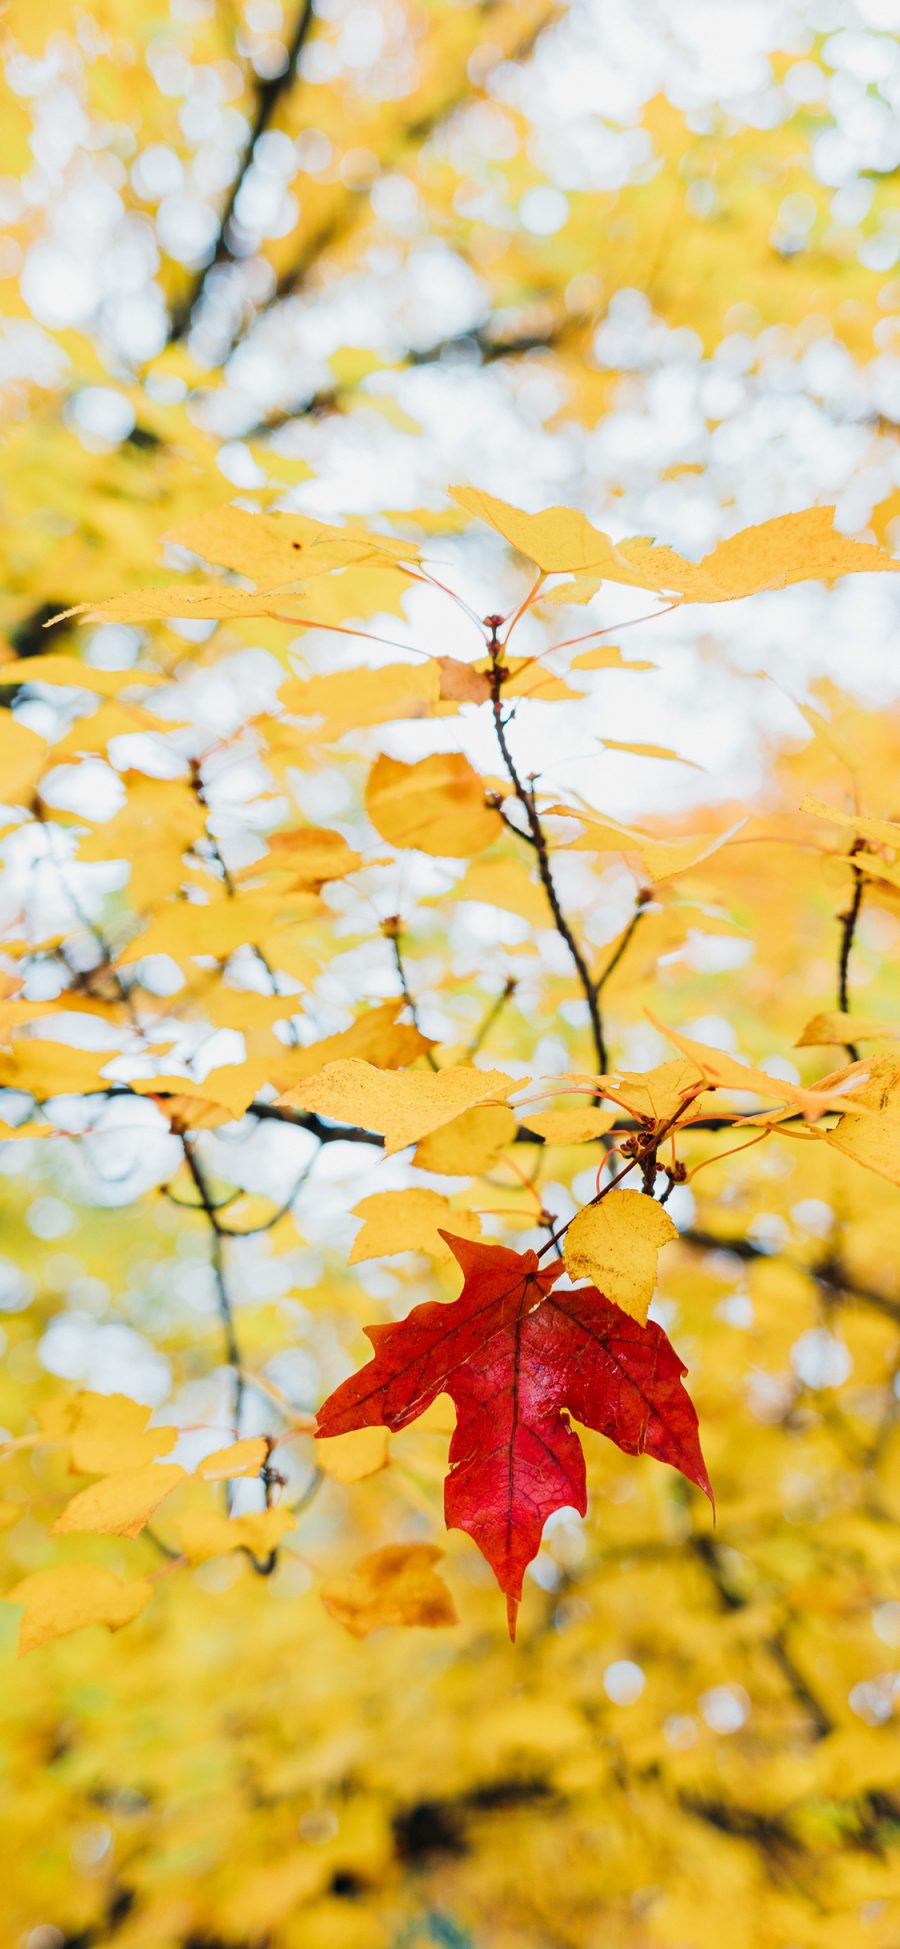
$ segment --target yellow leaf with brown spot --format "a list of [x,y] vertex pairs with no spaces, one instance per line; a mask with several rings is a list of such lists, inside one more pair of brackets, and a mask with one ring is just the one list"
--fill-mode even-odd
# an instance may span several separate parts
[[843,1115],[834,1129],[825,1133],[827,1142],[860,1165],[896,1185],[900,1185],[900,1057],[884,1054],[853,1067],[864,1072],[864,1080],[854,1095],[854,1100],[870,1112],[869,1116]]
[[460,1621],[450,1591],[433,1567],[445,1553],[433,1545],[411,1543],[387,1546],[359,1560],[350,1576],[324,1584],[320,1593],[324,1608],[355,1637],[362,1637],[385,1625],[437,1627],[452,1625]]

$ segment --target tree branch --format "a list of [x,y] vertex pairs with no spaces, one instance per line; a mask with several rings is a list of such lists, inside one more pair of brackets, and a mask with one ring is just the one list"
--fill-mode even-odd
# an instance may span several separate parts
[[526,816],[530,838],[535,851],[539,873],[551,910],[556,928],[572,958],[587,1005],[599,1075],[605,1074],[607,1067],[607,1051],[597,989],[582,951],[563,912],[550,864],[547,842],[536,806],[534,792],[525,787],[518,771],[507,740],[502,708],[502,687],[508,673],[503,665],[503,650],[496,633],[497,619],[489,619],[492,633],[487,646],[491,660],[491,701],[497,742],[515,795]]
[[279,75],[258,81],[256,110],[240,163],[221,214],[212,257],[197,275],[192,285],[172,314],[169,342],[179,342],[188,332],[195,312],[202,300],[210,274],[220,263],[234,260],[234,252],[228,238],[228,232],[242,185],[252,164],[257,144],[269,125],[282,96],[292,85],[298,60],[315,20],[313,0],[301,0],[292,39],[288,48],[285,67]]
[[[838,917],[841,924],[838,970],[838,1010],[845,1015],[850,1012],[849,980],[849,964],[864,893],[864,877],[860,867],[851,863],[853,886],[850,904],[846,912]],[[851,1061],[859,1061],[858,1047],[851,1041],[843,1045]],[[855,842],[853,851],[857,851],[859,842]]]

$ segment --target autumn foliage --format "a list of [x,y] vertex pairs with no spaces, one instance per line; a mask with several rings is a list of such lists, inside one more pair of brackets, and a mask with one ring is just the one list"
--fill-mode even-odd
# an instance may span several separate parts
[[1,1940],[25,1949],[619,1949],[894,1949],[898,1938],[900,1094],[896,391],[893,155],[882,111],[900,55],[887,0],[802,27],[735,7],[729,33],[762,36],[740,95],[717,69],[708,15],[546,6],[206,6],[32,11],[4,15],[8,331],[0,344],[6,561],[0,641],[0,1200],[4,1209],[0,1525],[9,1857]]

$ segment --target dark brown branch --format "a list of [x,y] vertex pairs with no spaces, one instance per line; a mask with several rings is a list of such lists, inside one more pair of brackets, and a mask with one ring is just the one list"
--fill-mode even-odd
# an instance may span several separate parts
[[193,284],[173,312],[170,329],[170,342],[177,342],[187,334],[195,311],[202,300],[210,273],[222,263],[233,260],[234,254],[228,235],[238,197],[253,159],[257,144],[270,124],[281,97],[292,86],[298,60],[314,22],[313,0],[301,0],[293,35],[284,68],[279,75],[258,81],[256,110],[243,153],[221,214],[212,257],[195,278]]
[[[850,1012],[849,984],[849,964],[864,893],[864,877],[860,868],[852,863],[853,889],[849,907],[843,915],[838,916],[841,925],[838,972],[838,1009],[843,1015]],[[858,1047],[851,1041],[843,1045],[851,1061],[859,1061]]]
[[[369,193],[387,169],[400,167],[406,148],[420,149],[427,138],[453,115],[473,92],[467,69],[463,69],[460,80],[452,82],[446,97],[427,112],[401,126],[393,143],[377,159],[371,178],[348,189],[341,207],[326,218],[307,242],[300,257],[279,276],[275,289],[256,315],[260,315],[301,290],[325,251],[333,244],[342,240],[356,227],[368,205]],[[515,46],[508,49],[504,59],[522,62],[530,53],[539,35],[553,18],[554,8],[549,5],[543,18],[529,25]],[[238,334],[233,343],[240,343],[252,325],[253,319]]]
[[503,652],[494,627],[488,646],[491,662],[491,699],[496,738],[514,793],[526,816],[530,838],[536,855],[538,870],[551,910],[557,931],[564,942],[573,961],[587,1006],[599,1074],[604,1075],[607,1067],[607,1050],[597,990],[584,955],[564,914],[551,869],[546,838],[537,809],[533,790],[529,790],[522,781],[508,743],[502,707],[502,689],[507,673],[503,663]]

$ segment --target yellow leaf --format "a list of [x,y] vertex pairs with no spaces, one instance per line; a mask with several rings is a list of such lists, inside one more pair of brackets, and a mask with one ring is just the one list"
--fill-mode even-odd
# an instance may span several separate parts
[[782,516],[744,530],[718,545],[699,565],[718,584],[722,594],[711,599],[731,599],[808,580],[832,581],[844,574],[856,572],[899,572],[900,565],[888,552],[870,544],[857,543],[833,530],[834,507],[820,507]]
[[469,863],[461,879],[444,894],[426,897],[424,904],[437,906],[445,902],[472,900],[517,914],[533,927],[550,926],[552,916],[544,889],[537,878],[521,860],[513,858],[475,859]]
[[279,513],[268,515],[253,514],[229,503],[180,525],[166,537],[203,558],[249,577],[261,584],[280,584],[347,565],[370,561],[415,560],[421,552],[414,543],[352,526],[334,526],[307,515]]
[[395,720],[428,717],[440,699],[438,663],[431,660],[335,672],[306,679],[293,679],[281,687],[281,699],[286,709],[299,718],[322,718],[320,736],[329,741],[365,727]]
[[878,845],[885,846],[895,850],[900,848],[900,824],[862,814],[847,814],[832,808],[812,798],[802,800],[801,811],[824,819]]
[[365,1427],[336,1437],[316,1439],[315,1457],[318,1467],[334,1481],[348,1484],[365,1478],[380,1471],[388,1465],[390,1437],[388,1429],[381,1427]]
[[400,998],[365,1011],[346,1029],[301,1048],[286,1050],[272,1066],[270,1078],[282,1092],[278,1100],[289,1107],[300,1103],[297,1086],[329,1065],[354,1057],[377,1062],[377,1067],[384,1070],[405,1067],[436,1045],[413,1025],[396,1021],[407,1004]]
[[634,1115],[658,1124],[666,1123],[678,1114],[696,1092],[701,1079],[695,1064],[679,1059],[672,1059],[643,1072],[619,1071],[599,1079],[587,1079],[593,1093],[599,1088],[603,1096],[615,1102]]
[[668,747],[650,743],[624,742],[602,737],[599,742],[606,749],[644,757],[678,762],[696,769],[704,769],[692,760],[685,757]]
[[52,1526],[50,1534],[68,1534],[85,1531],[97,1533],[136,1537],[166,1497],[187,1478],[185,1470],[178,1465],[162,1463],[123,1471],[106,1477],[75,1496]]
[[855,1101],[871,1111],[869,1116],[842,1116],[834,1129],[825,1133],[826,1141],[858,1164],[896,1185],[900,1185],[900,1061],[896,1056],[885,1055],[873,1058],[858,1067],[865,1072],[865,1079],[855,1096]]
[[384,1625],[439,1627],[458,1623],[458,1616],[450,1591],[433,1567],[445,1554],[435,1546],[411,1543],[385,1547],[360,1560],[349,1577],[324,1584],[320,1594],[325,1609],[354,1636],[361,1637]]
[[116,1631],[131,1622],[143,1609],[153,1595],[153,1586],[143,1579],[123,1580],[99,1565],[66,1564],[36,1572],[22,1580],[4,1595],[7,1601],[24,1605],[19,1634],[19,1656],[23,1655],[45,1643],[96,1622]]
[[177,1441],[178,1431],[173,1427],[148,1428],[151,1409],[121,1394],[106,1395],[86,1391],[77,1393],[70,1405],[71,1410],[70,1465],[78,1473],[104,1475],[124,1469],[144,1469],[157,1458],[169,1453]]
[[259,1560],[263,1560],[278,1546],[286,1532],[294,1526],[294,1513],[285,1506],[230,1517],[215,1509],[192,1509],[181,1514],[175,1526],[180,1547],[192,1563],[200,1563],[236,1549],[246,1549]]
[[184,1106],[189,1105],[187,1124],[198,1127],[193,1120],[193,1106],[196,1102],[205,1114],[206,1107],[211,1105],[225,1110],[229,1118],[236,1119],[242,1116],[264,1082],[270,1080],[270,1065],[260,1061],[225,1065],[210,1071],[202,1082],[176,1073],[162,1073],[149,1078],[134,1078],[127,1087],[136,1095],[164,1099],[166,1115],[184,1120]]
[[0,803],[14,805],[28,802],[46,764],[48,747],[45,739],[32,730],[9,712],[3,711],[0,715]]
[[575,572],[591,568],[607,576],[616,563],[616,550],[608,536],[594,528],[582,513],[572,508],[553,507],[536,514],[528,514],[478,489],[461,487],[450,489],[453,499],[470,513],[496,529],[522,554],[529,558],[545,573]]
[[[226,957],[250,941],[258,940],[280,920],[288,917],[283,900],[243,893],[237,898],[222,897],[205,903],[183,901],[168,904],[155,915],[118,958],[120,965],[127,966],[149,955],[167,953],[180,963],[197,956]],[[299,919],[308,917],[318,909],[314,896],[302,892],[290,898],[290,913]]]
[[900,1024],[838,1012],[822,1012],[814,1016],[806,1025],[794,1046],[803,1047],[842,1045],[873,1039],[900,1037]]
[[481,1222],[475,1213],[458,1209],[445,1197],[430,1189],[414,1187],[406,1190],[377,1193],[366,1198],[353,1208],[353,1215],[364,1221],[350,1251],[348,1263],[352,1265],[374,1257],[389,1256],[409,1250],[421,1251],[436,1259],[449,1261],[453,1255],[440,1234],[440,1227],[459,1236],[475,1239],[481,1235]]
[[358,869],[361,864],[361,856],[350,847],[340,832],[309,826],[275,833],[269,837],[267,857],[242,869],[235,877],[239,880],[264,873],[271,865],[290,872],[292,885],[317,891],[322,884],[341,878]]
[[637,672],[658,668],[655,663],[644,660],[626,660],[618,646],[606,645],[580,654],[573,659],[569,669],[573,672],[590,672],[612,668]]
[[598,1139],[614,1125],[617,1114],[587,1107],[523,1115],[520,1120],[524,1126],[549,1144],[578,1144]]
[[102,1072],[117,1052],[112,1048],[93,1051],[38,1037],[17,1038],[12,1054],[0,1058],[0,1081],[4,1086],[29,1091],[39,1102],[60,1095],[109,1090],[109,1080]]
[[440,682],[440,698],[447,701],[483,703],[491,698],[491,682],[484,668],[448,656],[442,656],[437,659]]
[[196,1473],[204,1481],[215,1482],[243,1477],[257,1477],[266,1461],[269,1451],[269,1445],[263,1436],[243,1438],[204,1457],[197,1468]]
[[121,690],[134,686],[152,687],[165,682],[163,675],[138,668],[104,669],[84,662],[76,657],[61,653],[49,652],[31,657],[24,661],[18,659],[0,665],[0,688],[23,683],[39,682],[52,685],[76,687],[109,698],[115,698]]
[[499,531],[545,573],[579,573],[590,569],[598,580],[610,580],[676,596],[685,601],[721,602],[807,580],[832,581],[845,573],[900,570],[900,565],[884,549],[851,541],[833,530],[834,507],[815,508],[776,518],[740,532],[719,545],[699,563],[692,563],[668,548],[640,536],[614,544],[606,534],[594,528],[579,511],[558,506],[530,515],[475,488],[451,489],[458,503]]
[[387,1154],[403,1149],[447,1123],[467,1109],[508,1096],[518,1085],[516,1080],[498,1071],[462,1066],[438,1072],[383,1071],[364,1061],[355,1058],[328,1064],[323,1071],[290,1092],[291,1103],[341,1123],[359,1126],[383,1134]]
[[[808,1088],[743,1064],[727,1053],[695,1041],[658,1021],[648,1010],[649,1020],[695,1064],[710,1087],[747,1092],[773,1100],[801,1113],[809,1122],[817,1121],[827,1110],[865,1108],[861,1087],[871,1066],[854,1064]],[[853,1099],[848,1104],[848,1093],[853,1091]]]
[[679,1234],[667,1212],[652,1198],[638,1190],[613,1189],[597,1204],[581,1209],[569,1226],[562,1243],[566,1269],[573,1279],[588,1278],[607,1297],[642,1324],[646,1322],[649,1305],[656,1284],[658,1251]]
[[485,784],[461,753],[441,753],[409,765],[385,756],[378,759],[370,772],[365,798],[367,812],[378,833],[396,847],[415,847],[434,856],[466,857],[484,849],[503,831],[498,812],[484,804]]
[[413,1161],[418,1168],[438,1174],[452,1176],[474,1176],[490,1169],[508,1145],[515,1141],[516,1117],[507,1105],[487,1105],[465,1111],[418,1142]]
[[0,1500],[0,1533],[4,1532],[14,1526],[24,1513],[26,1505],[15,1502]]
[[621,824],[608,816],[594,814],[588,807],[573,807],[557,802],[545,807],[546,812],[567,818],[580,820],[584,829],[576,839],[563,843],[566,849],[637,854],[649,883],[655,883],[685,872],[702,863],[729,843],[745,822],[741,820],[720,835],[673,841],[661,839]]

